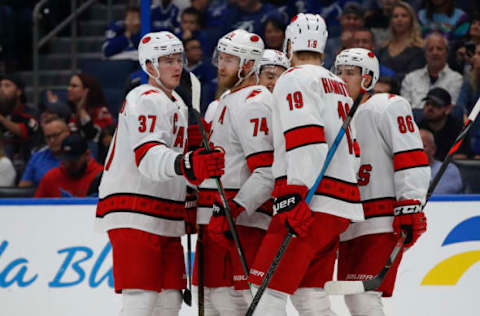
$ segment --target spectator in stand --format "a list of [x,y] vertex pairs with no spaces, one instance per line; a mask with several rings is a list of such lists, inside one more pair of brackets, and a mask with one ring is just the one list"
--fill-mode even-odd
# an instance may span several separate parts
[[[447,167],[439,182],[434,190],[433,194],[457,194],[462,193],[463,189],[463,184],[460,172],[458,168],[454,163],[449,163]],[[423,142],[424,150],[428,158],[428,161],[431,168],[431,180],[435,177],[439,170],[442,163],[434,158],[436,150],[435,140],[432,132],[428,130],[424,129],[420,129],[420,134]]]
[[209,56],[211,51],[213,50],[212,44],[205,32],[201,30],[203,24],[201,12],[196,9],[192,7],[188,7],[181,13],[180,24],[181,28],[180,32],[176,35],[183,41],[194,38],[200,42],[203,53],[205,56]]
[[0,131],[3,135],[6,155],[12,160],[18,175],[22,173],[26,162],[29,159],[31,150],[34,147],[39,128],[38,123],[34,116],[27,112],[26,104],[26,99],[24,93],[24,83],[16,74],[11,74],[0,77]]
[[96,79],[90,75],[81,73],[71,77],[68,89],[68,106],[72,113],[69,119],[69,126],[72,132],[81,132],[86,139],[97,142],[102,128],[113,124],[113,119],[106,106],[106,101],[102,89]]
[[340,34],[336,36],[330,33],[330,25],[328,30],[329,34],[326,44],[325,50],[323,67],[329,69],[333,65],[336,56],[341,50],[353,47],[354,41],[353,33],[358,29],[364,27],[364,8],[360,4],[353,2],[348,2],[345,6],[339,18],[341,29]]
[[138,60],[138,55],[137,50],[140,39],[140,31],[141,27],[140,22],[140,10],[138,6],[127,6],[124,20],[114,22],[111,24],[106,32],[105,39],[102,49],[105,57],[113,59],[123,59]]
[[[456,138],[463,128],[463,122],[450,114],[450,112],[453,106],[450,95],[444,88],[436,87],[429,91],[425,99],[425,104],[423,110],[423,118],[418,125],[421,128],[429,130],[434,135],[436,147],[435,159],[443,161],[454,143]],[[471,155],[470,142],[470,138],[468,134],[457,152],[453,157],[456,159],[466,159]]]
[[421,109],[424,105],[422,101],[430,90],[435,87],[441,87],[449,92],[452,100],[456,101],[459,95],[462,82],[462,75],[457,72],[452,70],[447,64],[448,42],[442,33],[435,31],[427,36],[425,40],[425,57],[427,62],[427,66],[409,73],[405,77],[401,86],[401,95],[406,98],[414,109]]
[[202,50],[201,43],[198,39],[194,38],[190,38],[183,41],[186,60],[185,69],[194,73],[198,78],[203,85],[213,80],[216,76],[216,70],[213,66],[210,61],[206,61],[203,54]]
[[423,47],[423,41],[420,34],[420,28],[415,13],[410,5],[404,1],[399,1],[393,6],[392,17],[390,21],[390,37],[386,43],[376,51],[375,55],[378,57],[380,63],[394,70],[396,73],[397,80],[401,81],[404,75],[425,65],[425,61]]
[[[219,0],[191,0],[191,6],[198,10],[202,13],[203,19],[201,19],[205,22],[205,26],[210,29],[218,28],[222,29],[218,33],[223,35],[223,30],[227,23],[226,16],[227,18],[227,13],[232,7],[230,3],[233,1]],[[213,41],[216,42],[216,40]]]
[[[270,0],[268,1],[275,5],[281,13],[287,18],[287,21],[291,21],[289,20],[299,13],[304,13],[306,12],[307,0]],[[308,12],[311,13],[313,12]]]
[[46,146],[33,154],[28,162],[19,184],[20,187],[30,187],[34,186],[37,187],[45,174],[51,169],[59,166],[60,164],[61,145],[63,140],[71,133],[65,121],[58,117],[51,117],[42,122],[43,135],[45,139]]
[[160,0],[159,3],[151,8],[152,31],[169,31],[173,33],[177,33],[180,31],[179,14],[179,8],[173,4],[171,0]]
[[47,172],[42,179],[35,193],[35,197],[86,197],[91,183],[104,168],[94,160],[90,155],[87,143],[79,134],[72,134],[64,139],[61,146],[62,152],[62,161],[59,167],[56,167]]
[[16,175],[16,171],[10,159],[5,155],[4,146],[2,136],[0,133],[0,186],[3,187],[10,187],[15,185]]
[[[353,3],[356,5],[368,5],[372,1],[348,0],[305,0],[305,12],[321,15],[325,20],[328,27],[329,38],[339,38],[344,29],[342,22],[342,18],[346,12],[344,11],[349,11],[348,7]],[[362,27],[363,25],[363,11],[362,13]],[[356,16],[351,18],[356,19]]]
[[449,50],[450,51],[448,62],[451,68],[463,74],[467,74],[470,72],[472,65],[472,57],[475,52],[475,46],[480,44],[480,11],[477,11],[471,14],[468,32],[466,36],[459,40],[453,42]]
[[100,135],[98,159],[97,160],[100,164],[104,165],[106,157],[108,153],[109,148],[115,132],[115,128],[117,128],[113,125],[109,125],[102,129],[102,131]]
[[[353,34],[353,48],[364,48],[373,51],[376,49],[375,37],[372,31],[366,28],[360,28],[355,30]],[[381,76],[385,76],[392,77],[395,75],[395,71],[387,67],[380,63],[379,67]]]
[[249,32],[261,35],[263,38],[263,23],[270,17],[274,17],[280,20],[286,24],[285,17],[277,10],[275,6],[269,3],[264,3],[259,0],[236,0],[230,10],[227,11],[226,20],[227,22],[225,32],[236,29],[243,29]]
[[[466,75],[462,85],[459,97],[457,101],[457,106],[463,109],[467,114],[471,112],[472,108],[480,97],[480,43],[475,46],[474,56],[473,54],[472,59],[472,69],[470,73]],[[478,118],[475,122],[471,133],[472,137],[472,150],[475,155],[475,159],[480,159],[480,121]]]
[[472,68],[471,72],[464,77],[464,80],[460,90],[459,96],[457,102],[457,106],[463,108],[465,113],[469,113],[476,102],[480,97],[480,43],[475,46],[474,53],[472,57]]
[[365,26],[371,30],[375,35],[378,44],[382,44],[387,41],[389,36],[388,31],[393,8],[393,5],[399,0],[377,0],[377,8],[370,10],[365,13]]
[[454,7],[454,0],[426,0],[426,8],[419,11],[418,16],[423,36],[428,34],[433,31],[439,31],[449,38],[459,38],[467,34],[468,26],[468,15],[463,10]]
[[283,43],[285,36],[285,31],[286,27],[282,20],[272,17],[270,17],[265,21],[263,30],[265,43],[265,49],[275,49],[283,52]]
[[381,76],[375,85],[373,89],[374,94],[375,93],[384,93],[399,94],[400,88],[398,83],[394,78],[386,76]]

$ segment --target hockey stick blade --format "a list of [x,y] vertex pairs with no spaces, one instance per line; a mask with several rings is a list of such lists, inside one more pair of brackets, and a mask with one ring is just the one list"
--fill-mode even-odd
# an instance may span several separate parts
[[327,283],[326,281],[324,288],[326,292],[330,295],[340,295],[357,294],[365,292],[366,290],[362,281],[328,281]]
[[[365,91],[362,90],[355,100],[353,105],[343,123],[334,141],[328,150],[325,160],[319,175],[314,184],[309,190],[305,200],[307,204],[311,201],[312,197],[323,177],[348,127],[364,95]],[[270,266],[266,273],[265,277],[257,291],[247,311],[246,316],[252,316],[261,298],[282,258],[288,246],[291,239],[294,235],[290,230],[285,237]]]

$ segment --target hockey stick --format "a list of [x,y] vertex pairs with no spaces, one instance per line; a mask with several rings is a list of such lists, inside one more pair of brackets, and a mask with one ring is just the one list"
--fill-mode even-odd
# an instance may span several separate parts
[[[201,87],[198,78],[191,72],[182,70],[180,85],[174,90],[180,95],[187,106],[190,112],[194,110],[200,111],[200,103]],[[189,230],[187,233],[187,252],[188,278],[188,288],[184,290],[183,295],[184,302],[190,307],[192,304],[192,277],[191,273],[192,271],[191,258],[192,254],[191,241],[191,234]],[[203,260],[200,268],[200,263],[199,266],[199,275],[198,279],[199,295],[199,314],[204,315],[203,308]],[[202,288],[202,297],[200,297],[200,288]],[[189,125],[193,124],[192,123],[189,115]],[[200,232],[198,238],[201,244]]]
[[[245,255],[239,239],[238,233],[230,210],[223,185],[220,178],[215,178],[216,185],[225,210],[225,214],[229,225],[230,231],[240,259],[242,267],[248,280],[249,271]],[[200,114],[198,111],[193,111],[199,125],[204,145],[207,150],[211,150],[207,135],[206,134],[204,126],[203,126]]]
[[[382,283],[387,273],[390,269],[397,256],[403,248],[406,235],[402,234],[402,236],[397,243],[392,252],[387,262],[379,273],[373,278],[369,280],[359,281],[330,281],[326,283],[324,288],[326,292],[332,295],[345,295],[362,293],[368,291],[373,291],[378,289]],[[449,151],[440,168],[430,185],[427,191],[426,200],[422,208],[423,209],[429,200],[452,158],[454,154],[458,149],[466,136],[472,127],[475,120],[480,110],[480,99],[478,99],[467,120],[463,129],[457,137],[453,145]]]
[[[352,107],[349,111],[334,141],[330,147],[319,175],[314,184],[310,189],[305,199],[305,203],[309,204],[329,165],[353,117],[364,95],[363,89],[362,92],[357,97]],[[270,266],[266,273],[264,278],[253,299],[247,311],[246,316],[252,316],[259,302],[282,258],[291,240],[294,235],[292,231],[289,231],[285,237]]]

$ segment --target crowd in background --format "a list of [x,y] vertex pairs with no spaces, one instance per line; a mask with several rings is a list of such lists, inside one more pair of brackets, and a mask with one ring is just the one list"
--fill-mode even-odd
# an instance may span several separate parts
[[[185,50],[185,68],[197,75],[202,85],[202,113],[223,87],[217,87],[216,70],[211,60],[217,40],[231,29],[242,28],[263,36],[266,48],[282,50],[285,28],[291,18],[300,12],[316,13],[322,15],[327,23],[329,35],[325,51],[324,67],[332,68],[337,53],[346,48],[361,47],[374,51],[380,62],[380,79],[373,91],[400,94],[411,103],[416,123],[433,135],[435,151],[430,151],[431,160],[442,161],[462,127],[464,119],[480,96],[480,17],[479,4],[474,1],[434,0],[413,0],[404,2],[395,0],[348,1],[310,0],[265,1],[257,0],[193,0],[180,9],[174,0],[152,0],[151,31],[170,30],[183,41]],[[36,196],[86,196],[94,193],[115,127],[116,118],[110,113],[102,87],[93,76],[83,73],[71,75],[66,95],[63,99],[51,91],[46,91],[46,100],[32,111],[25,106],[25,84],[13,71],[28,69],[31,49],[31,11],[36,1],[0,1],[0,186],[38,187]],[[137,61],[137,49],[140,38],[141,22],[139,4],[135,1],[126,7],[124,19],[112,22],[106,31],[102,51],[105,59]],[[455,158],[480,159],[480,128],[476,127],[460,149]],[[45,12],[44,23],[55,23],[70,10],[62,1],[50,0],[54,4],[58,4],[58,12]],[[141,70],[129,75],[130,84],[126,85],[124,93],[140,81]],[[11,28],[15,23],[29,23],[29,27]]]

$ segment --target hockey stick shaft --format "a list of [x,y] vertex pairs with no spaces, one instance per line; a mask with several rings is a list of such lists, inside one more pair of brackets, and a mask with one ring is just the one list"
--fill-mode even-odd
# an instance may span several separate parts
[[[244,271],[246,277],[248,278],[249,274],[249,271],[245,255],[242,247],[240,241],[236,227],[232,217],[228,202],[223,185],[220,178],[215,178],[216,185],[225,210],[225,214],[227,219],[232,236],[235,245],[240,258],[241,264]],[[206,134],[204,126],[203,126],[200,114],[198,111],[194,111],[194,114],[198,122],[204,145],[207,150],[211,150],[207,135]]]
[[205,316],[204,299],[204,260],[203,237],[203,227],[200,226],[198,230],[197,249],[197,255],[198,277],[198,316]]
[[[305,202],[309,204],[329,165],[342,139],[345,134],[354,115],[364,95],[364,90],[357,97],[352,107],[349,111],[333,143],[329,148],[321,171],[314,184],[310,189],[306,197]],[[247,311],[246,316],[252,316],[260,300],[283,256],[293,236],[294,236],[290,230],[285,237],[270,266],[266,273],[265,277],[257,291]]]
[[[379,273],[372,279],[364,281],[333,281],[327,282],[325,288],[329,294],[333,294],[342,295],[360,293],[367,291],[377,290],[379,288],[392,265],[403,248],[406,236],[402,236],[394,248],[387,262]],[[463,129],[457,137],[433,180],[430,184],[427,193],[426,200],[423,207],[424,209],[445,171],[448,165],[452,160],[454,154],[459,148],[472,126],[480,111],[480,98],[474,106],[465,124]]]

